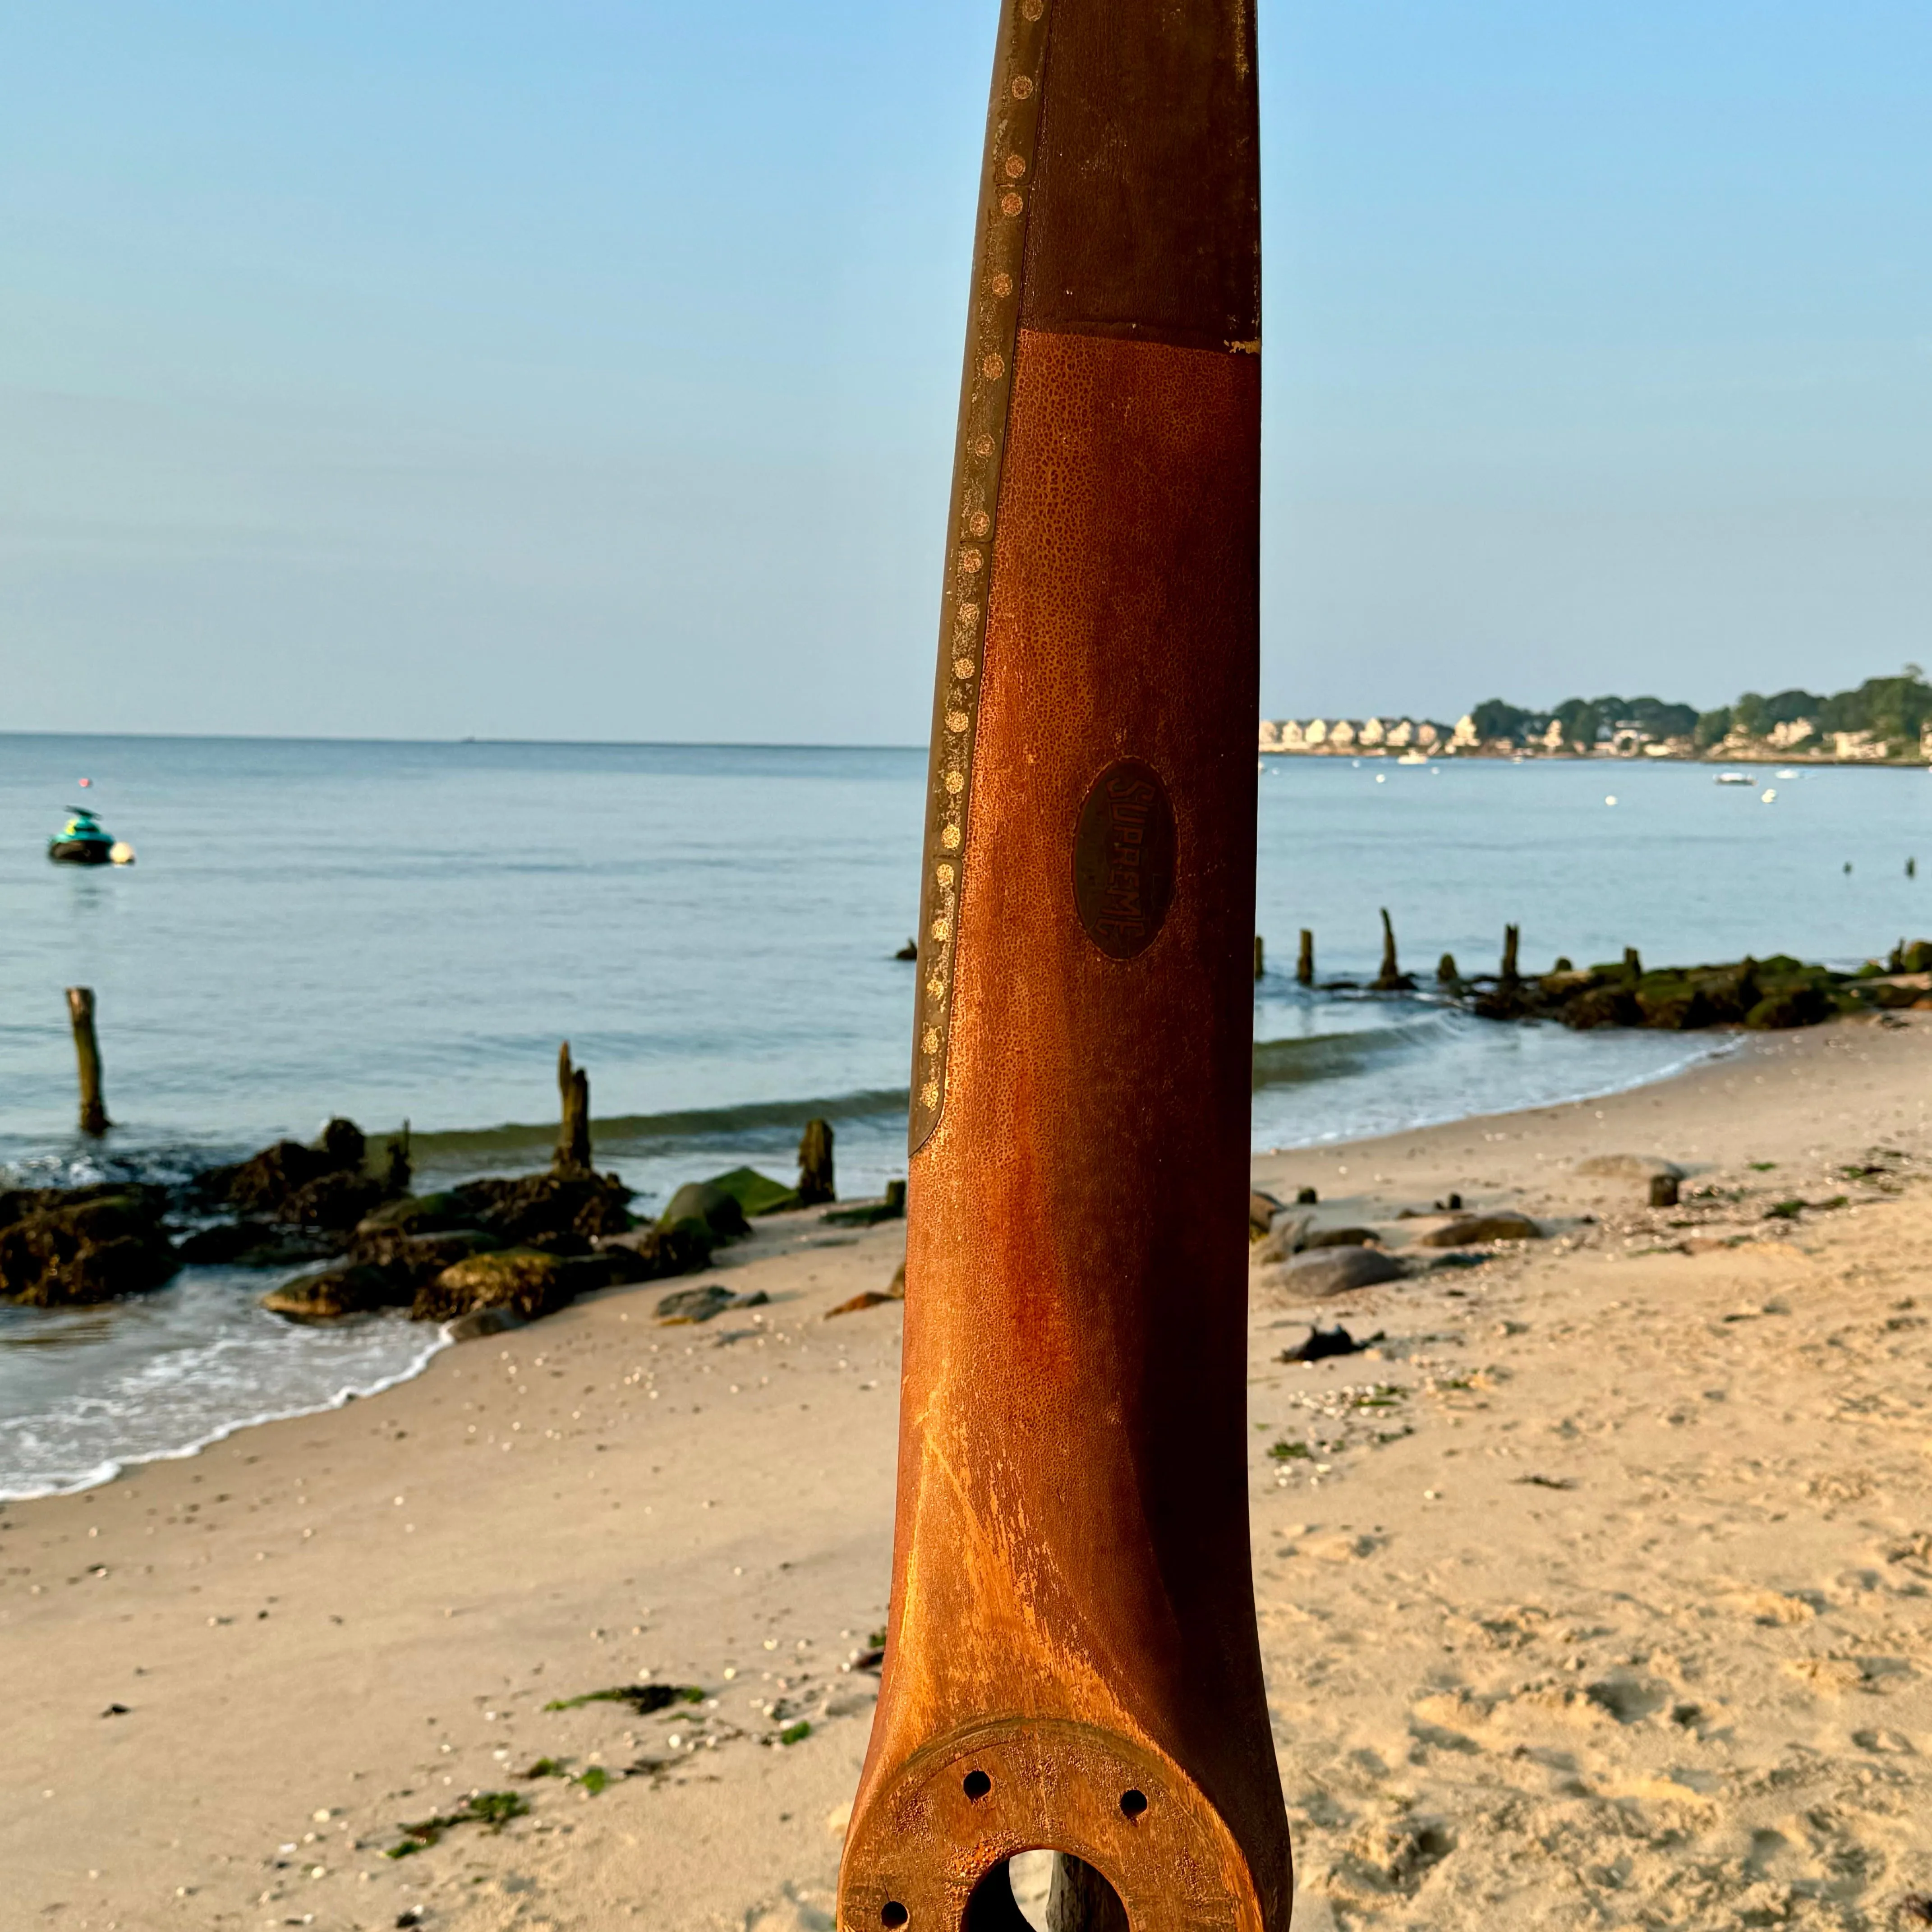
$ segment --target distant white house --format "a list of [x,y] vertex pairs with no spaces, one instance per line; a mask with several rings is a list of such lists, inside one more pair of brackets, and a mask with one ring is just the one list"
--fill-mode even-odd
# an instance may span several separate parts
[[1350,721],[1338,720],[1329,728],[1328,742],[1338,749],[1352,749],[1357,744],[1358,734],[1356,726]]
[[1372,748],[1381,747],[1385,742],[1386,729],[1383,721],[1377,717],[1370,717],[1357,729],[1357,742],[1362,747]]
[[1309,722],[1304,730],[1304,742],[1310,748],[1319,747],[1328,742],[1330,727],[1325,721],[1318,718]]
[[1814,721],[1805,718],[1800,718],[1774,724],[1768,736],[1768,742],[1774,748],[1786,749],[1796,746],[1813,736],[1815,730]]
[[1480,743],[1472,714],[1465,714],[1456,722],[1450,741],[1451,748],[1474,748]]
[[1843,761],[1874,761],[1882,760],[1888,755],[1889,745],[1876,739],[1870,730],[1833,733],[1834,756]]

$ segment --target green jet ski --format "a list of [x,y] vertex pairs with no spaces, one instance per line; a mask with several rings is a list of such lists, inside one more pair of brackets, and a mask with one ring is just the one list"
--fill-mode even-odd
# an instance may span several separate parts
[[117,855],[128,849],[118,845],[90,812],[77,808],[48,846],[49,859],[57,862],[86,866],[97,866],[126,862]]

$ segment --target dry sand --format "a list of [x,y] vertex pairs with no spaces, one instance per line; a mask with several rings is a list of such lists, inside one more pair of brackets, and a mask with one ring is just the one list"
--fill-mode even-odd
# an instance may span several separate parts
[[[1323,1223],[1372,1225],[1396,1248],[1436,1224],[1396,1216],[1446,1195],[1536,1215],[1551,1238],[1310,1308],[1258,1269],[1252,1331],[1252,1514],[1264,1653],[1298,1866],[1298,1927],[1881,1926],[1913,1922],[1902,1900],[1932,1887],[1932,1020],[1918,1016],[1744,1042],[1736,1056],[1662,1085],[1597,1102],[1257,1160],[1261,1185],[1320,1189]],[[861,1759],[877,1680],[848,1666],[883,1618],[889,1561],[899,1307],[824,1318],[828,1306],[891,1276],[903,1229],[842,1236],[799,1219],[767,1223],[720,1277],[772,1301],[695,1328],[656,1326],[654,1288],[608,1293],[528,1330],[446,1350],[416,1382],[335,1413],[262,1428],[86,1494],[0,1510],[0,1641],[8,1711],[0,1775],[0,1924],[12,1927],[752,1928],[774,1932],[828,1927],[844,1812]],[[531,1807],[499,1833],[470,1822],[398,1861],[400,1827],[504,1790]],[[1670,1158],[1690,1171],[1681,1209],[1652,1212],[1640,1179],[1580,1174],[1580,1160],[1616,1154]],[[1299,1366],[1276,1360],[1313,1316],[1388,1337],[1372,1354]],[[648,1717],[608,1702],[547,1712],[546,1702],[643,1679],[704,1693]],[[608,1778],[519,1778],[541,1758]],[[1766,1219],[1780,1201],[1846,1202]]]

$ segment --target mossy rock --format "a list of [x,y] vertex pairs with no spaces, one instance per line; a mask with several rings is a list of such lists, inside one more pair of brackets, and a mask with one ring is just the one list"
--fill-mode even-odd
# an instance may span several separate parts
[[566,1304],[574,1292],[568,1266],[563,1257],[539,1250],[518,1248],[475,1255],[447,1268],[417,1291],[410,1310],[412,1320],[446,1321],[490,1306],[508,1307],[524,1320],[535,1319]]
[[410,1289],[382,1269],[359,1264],[349,1264],[296,1277],[260,1298],[260,1305],[269,1312],[299,1323],[329,1322],[388,1307],[409,1305]]
[[796,1209],[802,1204],[796,1190],[748,1166],[741,1166],[701,1184],[722,1190],[736,1200],[747,1216],[756,1216]]
[[1802,984],[1769,994],[1759,1001],[1744,1017],[1744,1024],[1751,1030],[1783,1030],[1817,1024],[1831,1016],[1837,1007],[1830,994],[1818,986]]
[[364,1216],[358,1226],[358,1234],[380,1230],[412,1234],[437,1232],[464,1225],[464,1208],[452,1193],[445,1192],[404,1197],[386,1202]]
[[696,1221],[707,1228],[713,1240],[723,1241],[748,1234],[750,1231],[744,1208],[735,1196],[714,1180],[685,1183],[674,1194],[657,1222],[661,1230],[669,1231],[684,1222]]

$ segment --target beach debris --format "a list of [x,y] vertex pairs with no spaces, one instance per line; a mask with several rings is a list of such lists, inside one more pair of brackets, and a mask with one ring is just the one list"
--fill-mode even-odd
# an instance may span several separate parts
[[1305,1364],[1358,1353],[1386,1339],[1382,1330],[1364,1340],[1356,1340],[1342,1325],[1325,1330],[1317,1324],[1311,1326],[1310,1334],[1301,1342],[1282,1352],[1278,1359],[1286,1364]]
[[1574,1490],[1578,1486],[1575,1479],[1565,1477],[1553,1477],[1532,1472],[1516,1480],[1521,1484],[1538,1486],[1554,1490],[1567,1491]]
[[1932,1925],[1932,1894],[1916,1893],[1904,1894],[1899,1901],[1898,1916],[1909,1924]]
[[129,1184],[106,1184],[71,1190],[23,1190],[0,1192],[0,1300],[40,1307],[88,1305],[160,1287],[178,1270],[182,1260],[160,1226],[166,1197],[161,1189]]
[[542,1707],[547,1713],[575,1709],[599,1703],[623,1704],[639,1715],[651,1715],[678,1703],[701,1704],[706,1694],[700,1687],[650,1682],[640,1682],[615,1686],[548,1702]]
[[412,1320],[446,1322],[486,1307],[507,1306],[526,1322],[566,1306],[576,1292],[567,1262],[555,1254],[532,1248],[513,1248],[472,1255],[447,1268],[416,1292],[410,1310]]
[[1414,990],[1414,978],[1401,972],[1398,961],[1396,943],[1390,915],[1386,908],[1379,910],[1383,935],[1382,955],[1378,976],[1372,983],[1372,991],[1396,992]]
[[104,1718],[130,1714],[130,1708],[118,1702],[112,1702],[100,1714]]
[[471,1794],[460,1810],[400,1826],[402,1840],[382,1855],[393,1860],[412,1856],[439,1843],[444,1831],[469,1823],[482,1823],[494,1834],[499,1834],[512,1820],[528,1814],[531,1808],[525,1797],[512,1792],[479,1792]]
[[85,1135],[94,1138],[105,1134],[112,1124],[106,1113],[102,1090],[102,1065],[95,1024],[95,995],[92,988],[70,987],[66,989],[66,998],[76,1054],[80,1092],[80,1130]]
[[1300,930],[1298,962],[1295,976],[1298,983],[1304,986],[1312,986],[1315,977],[1314,935],[1310,929],[1304,928]]
[[1418,1245],[1431,1248],[1462,1247],[1482,1243],[1540,1239],[1544,1232],[1537,1223],[1520,1214],[1500,1212],[1486,1215],[1465,1216],[1444,1226],[1430,1231],[1418,1237]]
[[917,958],[916,940],[909,938],[905,944],[895,952],[893,956],[896,960],[904,962],[916,961]]
[[888,1220],[904,1219],[907,1184],[904,1180],[894,1180],[886,1182],[884,1193],[878,1201],[830,1210],[820,1216],[821,1221],[830,1224],[866,1227]]
[[1840,1194],[1820,1202],[1810,1202],[1800,1198],[1790,1198],[1768,1205],[1764,1211],[1763,1218],[1796,1221],[1804,1211],[1823,1212],[1843,1208],[1849,1204],[1849,1197]]
[[718,1282],[673,1292],[658,1299],[654,1312],[659,1325],[689,1325],[701,1324],[728,1309],[752,1307],[768,1304],[770,1297],[764,1290],[737,1294]]
[[886,1304],[904,1298],[874,1290],[865,1290],[850,1298],[827,1310],[824,1318],[828,1319]]
[[1648,1183],[1648,1205],[1654,1209],[1673,1208],[1679,1204],[1680,1183],[1676,1177],[1666,1174],[1652,1174]]
[[1251,1242],[1260,1240],[1268,1234],[1273,1226],[1274,1217],[1282,1209],[1283,1204],[1271,1194],[1261,1190],[1251,1190],[1249,1204],[1249,1234]]
[[796,1190],[800,1204],[808,1206],[830,1203],[836,1199],[834,1173],[833,1131],[829,1121],[815,1117],[806,1124],[798,1149],[799,1179]]
[[561,1116],[558,1139],[552,1160],[552,1171],[562,1178],[580,1178],[592,1173],[588,1072],[574,1065],[568,1041],[560,1045],[557,1070]]
[[1313,1186],[1304,1186],[1298,1190],[1295,1202],[1297,1205],[1316,1205],[1318,1200],[1318,1191]]
[[1400,1262],[1377,1248],[1347,1246],[1295,1256],[1275,1274],[1274,1279],[1292,1293],[1305,1297],[1325,1298],[1402,1278],[1406,1271]]
[[1460,1212],[1463,1206],[1462,1198],[1460,1192],[1450,1192],[1442,1201],[1434,1204],[1436,1211]]

